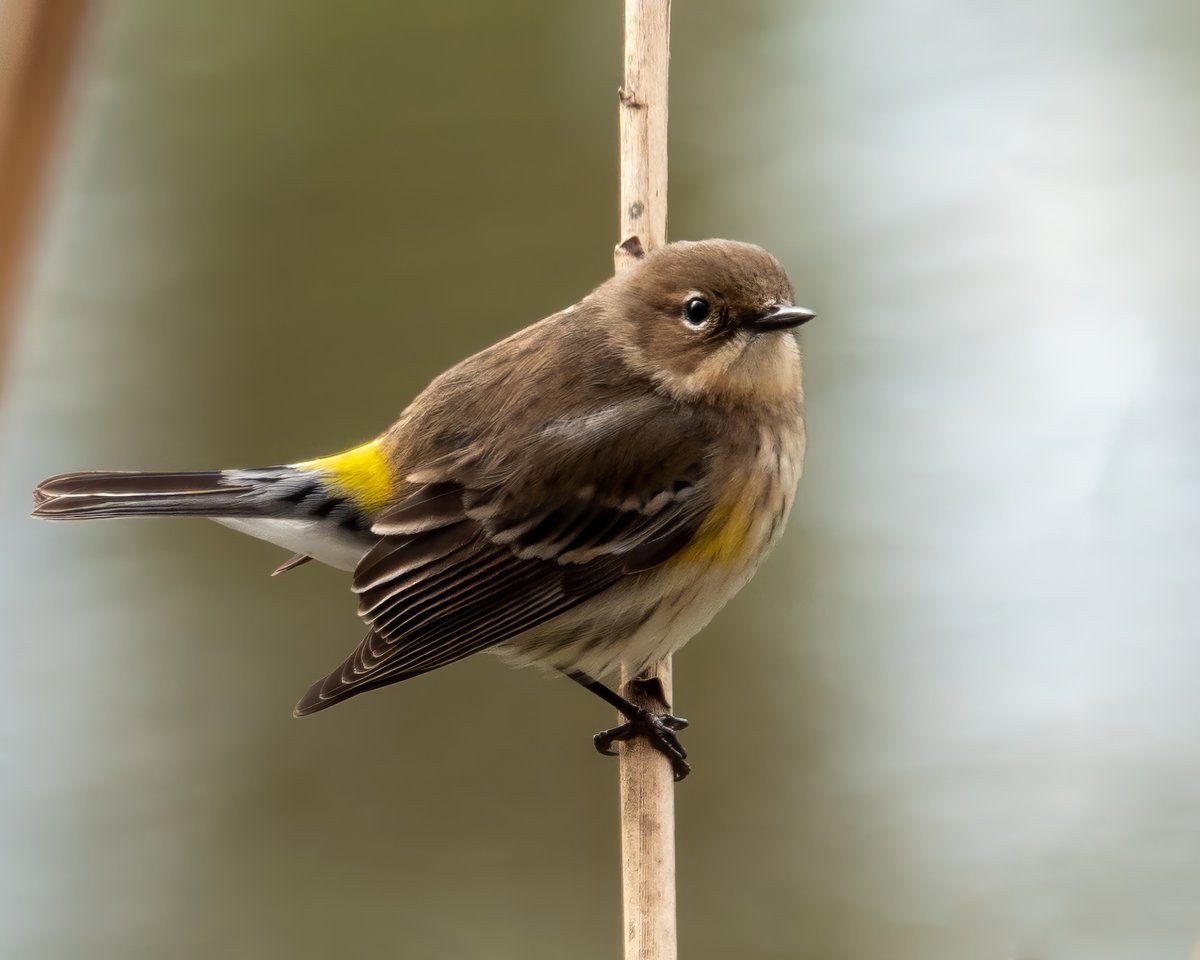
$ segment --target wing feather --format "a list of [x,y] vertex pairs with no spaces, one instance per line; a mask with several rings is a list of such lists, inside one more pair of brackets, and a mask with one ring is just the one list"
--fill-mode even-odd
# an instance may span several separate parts
[[[410,473],[411,493],[379,517],[372,530],[381,538],[359,563],[352,587],[359,596],[359,613],[371,628],[356,650],[341,666],[311,688],[295,709],[298,715],[314,712],[361,692],[418,675],[513,638],[599,594],[627,576],[643,572],[669,559],[691,541],[711,509],[703,430],[666,418],[657,421],[677,423],[675,433],[657,437],[656,455],[649,464],[629,455],[629,441],[652,426],[652,409],[642,402],[627,415],[551,422],[526,443],[491,449],[477,445],[452,452]],[[626,436],[619,436],[613,425],[624,422]]]
[[429,576],[439,564],[457,556],[459,550],[478,534],[477,527],[469,522],[464,521],[439,528],[429,535],[418,537],[387,537],[379,541],[360,562],[356,570],[353,591],[363,595],[383,584],[401,579],[410,584],[420,578]]

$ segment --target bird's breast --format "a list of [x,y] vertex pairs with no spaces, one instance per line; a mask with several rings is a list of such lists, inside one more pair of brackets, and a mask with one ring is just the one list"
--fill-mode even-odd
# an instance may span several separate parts
[[734,567],[751,564],[751,573],[780,536],[790,511],[803,460],[804,434],[802,422],[764,425],[758,428],[756,440],[748,452],[730,457],[724,468],[715,504],[694,539],[672,562],[680,565]]

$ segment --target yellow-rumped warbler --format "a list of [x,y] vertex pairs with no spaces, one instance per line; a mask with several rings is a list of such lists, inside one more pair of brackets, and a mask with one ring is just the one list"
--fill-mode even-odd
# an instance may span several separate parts
[[684,644],[747,582],[784,527],[800,472],[805,443],[799,349],[792,331],[814,314],[793,304],[793,287],[780,263],[759,247],[725,240],[670,243],[606,282],[580,301],[465,360],[434,380],[382,436],[344,453],[285,466],[192,473],[88,472],[53,477],[36,487],[34,516],[57,520],[142,516],[202,516],[297,552],[277,573],[311,558],[350,571],[368,633],[351,657],[304,695],[294,712],[304,716],[367,690],[404,680],[483,650],[564,672],[623,711],[629,723],[596,736],[597,748],[610,753],[613,741],[643,734],[671,759],[678,779],[689,770],[675,733],[685,721],[639,709],[598,681],[621,665],[636,673]]

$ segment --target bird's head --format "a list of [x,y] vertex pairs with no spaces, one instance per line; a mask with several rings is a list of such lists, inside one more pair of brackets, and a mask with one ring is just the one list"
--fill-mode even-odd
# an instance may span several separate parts
[[784,269],[774,257],[758,246],[727,240],[671,243],[654,251],[596,291],[628,363],[682,399],[742,403],[773,402],[798,395],[800,387],[799,349],[792,331],[815,316],[811,310],[793,305],[793,287]]

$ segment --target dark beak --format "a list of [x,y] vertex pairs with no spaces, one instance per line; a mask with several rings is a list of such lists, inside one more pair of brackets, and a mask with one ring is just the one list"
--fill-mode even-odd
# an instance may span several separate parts
[[797,327],[816,317],[815,312],[806,308],[787,305],[778,305],[767,310],[751,321],[750,328],[756,331],[768,331],[785,329]]

